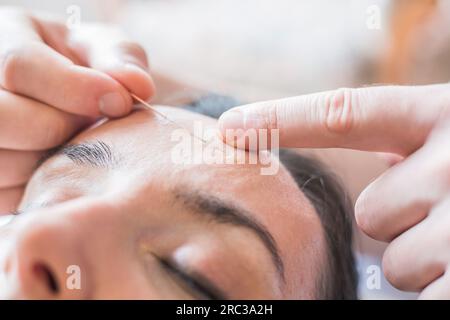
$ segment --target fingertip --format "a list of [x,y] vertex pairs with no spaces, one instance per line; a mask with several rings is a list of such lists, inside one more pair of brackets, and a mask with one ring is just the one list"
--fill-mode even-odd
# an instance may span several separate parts
[[271,130],[269,130],[259,123],[252,121],[258,117],[241,110],[236,108],[225,113],[219,118],[218,125],[218,132],[223,142],[235,148],[249,151],[266,150],[272,148],[275,144],[278,149],[279,144],[277,137],[273,135]]
[[242,128],[242,114],[237,110],[233,109],[224,113],[219,117],[218,122],[218,134],[221,140],[225,143],[233,147],[236,147],[236,138],[235,134],[230,134],[231,132]]
[[132,100],[127,90],[117,81],[110,76],[100,71],[80,66],[71,66],[71,72],[72,78],[65,86],[70,86],[66,91],[70,92],[71,99],[67,100],[63,109],[72,113],[93,117],[97,117],[103,115],[109,117],[120,117],[130,113],[132,106]]
[[226,130],[223,126],[223,125],[220,121],[220,119],[219,118],[217,129],[217,135],[218,139],[224,143],[229,145],[232,147],[236,147],[234,139],[227,139]]
[[245,129],[244,122],[244,116],[242,112],[238,109],[231,109],[221,115],[218,121],[218,124],[219,128],[224,135],[227,129],[228,130]]
[[156,89],[154,82],[149,72],[143,69],[139,66],[131,63],[126,63],[125,65],[124,84],[130,91],[140,97],[141,99],[148,100],[155,95]]
[[114,118],[124,116],[130,112],[132,102],[127,97],[127,96],[122,93],[118,92],[109,92],[101,96],[98,103],[100,112],[105,116]]
[[154,82],[151,76],[148,71],[137,65],[129,62],[126,62],[115,65],[103,70],[106,73],[121,84],[125,88],[130,92],[133,93],[139,97],[144,100],[148,100],[155,95],[156,90]]

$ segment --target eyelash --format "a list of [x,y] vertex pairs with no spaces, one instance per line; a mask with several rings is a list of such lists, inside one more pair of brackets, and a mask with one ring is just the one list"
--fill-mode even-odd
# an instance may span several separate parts
[[[222,300],[222,298],[210,290],[193,278],[184,272],[177,266],[166,259],[163,259],[159,257],[155,256],[156,258],[163,268],[182,281],[192,290],[211,300]],[[22,214],[22,210],[11,211],[10,215],[11,214],[16,216]]]
[[216,294],[211,291],[189,275],[184,272],[177,266],[172,263],[168,260],[157,257],[158,262],[160,263],[163,268],[179,279],[192,290],[211,300],[220,300],[221,298]]

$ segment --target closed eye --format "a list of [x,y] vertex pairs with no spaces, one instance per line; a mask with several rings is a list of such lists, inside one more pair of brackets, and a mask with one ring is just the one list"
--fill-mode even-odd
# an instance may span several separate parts
[[211,282],[200,275],[195,273],[190,274],[186,272],[180,267],[168,260],[163,259],[156,257],[159,262],[163,268],[176,278],[177,283],[185,287],[188,286],[187,290],[191,292],[193,295],[199,299],[220,300],[225,300],[226,298],[225,294],[213,284]]

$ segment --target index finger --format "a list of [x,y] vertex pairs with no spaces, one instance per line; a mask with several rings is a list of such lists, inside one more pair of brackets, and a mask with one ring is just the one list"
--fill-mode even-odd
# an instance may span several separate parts
[[[297,147],[322,148],[337,147],[370,151],[379,151],[397,153],[403,155],[407,155],[419,148],[423,144],[434,125],[439,119],[444,108],[448,108],[450,100],[450,84],[422,86],[413,87],[395,86],[368,87],[356,89],[341,89],[278,100],[256,103],[235,108],[223,114],[219,121],[219,127],[223,136],[226,137],[226,130],[244,129],[244,132],[250,129],[256,129],[279,130],[279,146],[284,147]],[[232,144],[236,141],[225,141]]]

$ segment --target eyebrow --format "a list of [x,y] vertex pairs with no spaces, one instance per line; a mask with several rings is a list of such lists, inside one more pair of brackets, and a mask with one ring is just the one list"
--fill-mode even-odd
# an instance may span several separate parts
[[252,218],[250,213],[243,209],[235,206],[221,199],[211,195],[207,195],[197,191],[193,191],[187,192],[183,190],[175,190],[174,192],[176,200],[182,203],[193,211],[208,215],[211,218],[216,222],[224,224],[228,224],[249,229],[257,235],[271,255],[271,259],[282,281],[285,283],[284,266],[279,249],[273,237],[266,227]]
[[71,144],[58,147],[48,152],[39,162],[38,166],[50,158],[57,155],[65,155],[76,164],[81,165],[89,165],[94,167],[111,168],[117,165],[118,161],[111,149],[111,147],[103,141],[97,140],[97,141],[78,144]]
[[[191,209],[192,211],[207,215],[216,222],[224,224],[228,224],[249,229],[256,234],[268,251],[279,276],[285,283],[285,277],[284,266],[279,249],[273,237],[266,227],[254,219],[250,213],[245,210],[227,202],[217,197],[197,191],[187,192],[183,190],[178,189],[174,190],[175,199]],[[117,164],[117,160],[109,145],[102,141],[98,140],[96,141],[79,144],[67,145],[55,149],[48,154],[42,162],[51,157],[58,154],[62,154],[66,156],[76,164],[83,165],[87,164],[96,167],[112,168]]]

